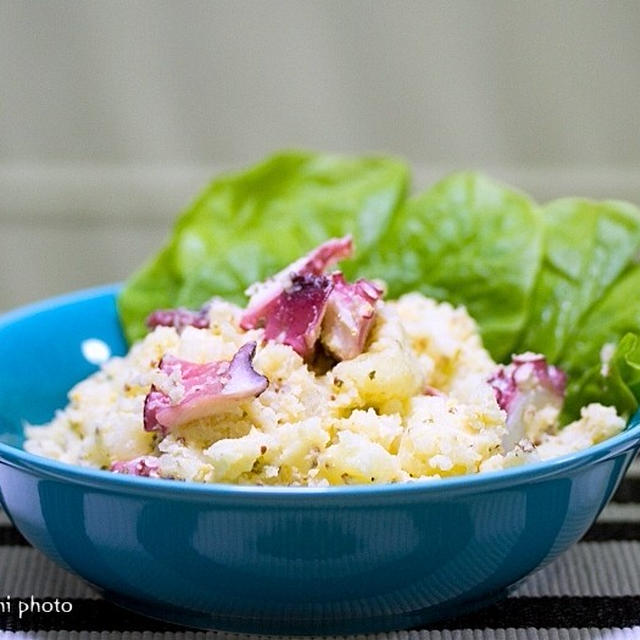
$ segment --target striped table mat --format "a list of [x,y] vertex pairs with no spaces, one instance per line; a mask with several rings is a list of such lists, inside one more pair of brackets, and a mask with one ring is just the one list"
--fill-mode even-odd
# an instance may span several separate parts
[[[532,576],[511,596],[497,605],[452,621],[432,625],[428,628],[369,636],[378,640],[535,640],[640,639],[640,462],[634,462],[612,502],[580,542],[551,564]],[[236,634],[192,632],[127,612],[104,600],[82,581],[59,568],[28,544],[11,525],[6,515],[0,512],[0,602],[9,595],[13,606],[10,612],[0,612],[0,640],[238,640],[249,637]],[[66,613],[30,611],[19,618],[16,605],[19,601],[30,601],[32,596],[38,602],[58,600],[71,603],[73,611]]]

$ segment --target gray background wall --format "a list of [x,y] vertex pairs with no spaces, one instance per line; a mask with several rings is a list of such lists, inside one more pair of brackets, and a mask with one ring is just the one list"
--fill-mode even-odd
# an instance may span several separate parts
[[541,199],[572,193],[629,198],[640,203],[640,1],[517,2],[493,0],[439,2],[291,1],[151,2],[47,2],[0,0],[0,308],[74,288],[123,278],[162,241],[172,217],[216,169],[252,162],[280,147],[299,146],[346,152],[381,151],[404,155],[417,167],[416,182],[421,186],[453,168],[479,168],[531,191]]

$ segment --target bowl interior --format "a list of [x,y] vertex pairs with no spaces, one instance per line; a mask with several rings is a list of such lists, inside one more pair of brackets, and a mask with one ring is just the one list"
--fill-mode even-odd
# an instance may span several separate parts
[[124,355],[127,347],[118,319],[115,299],[116,285],[60,297],[17,310],[0,318],[0,390],[0,442],[18,447],[22,447],[24,423],[39,424],[49,421],[56,411],[67,405],[67,394],[73,385],[97,370],[101,362],[112,355]]

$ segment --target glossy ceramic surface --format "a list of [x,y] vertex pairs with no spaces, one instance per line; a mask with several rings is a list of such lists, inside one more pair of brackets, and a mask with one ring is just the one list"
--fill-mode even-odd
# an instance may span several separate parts
[[16,525],[33,545],[128,608],[186,625],[240,631],[286,633],[332,633],[378,631],[411,627],[479,605],[504,593],[507,588],[560,554],[581,537],[610,498],[637,449],[640,433],[637,416],[623,434],[581,453],[534,466],[423,484],[317,489],[263,488],[203,485],[130,477],[83,469],[30,455],[20,449],[23,420],[36,424],[50,419],[55,409],[65,405],[67,389],[97,368],[97,363],[109,353],[122,355],[126,348],[117,320],[113,287],[74,294],[9,314],[0,319],[0,499]]

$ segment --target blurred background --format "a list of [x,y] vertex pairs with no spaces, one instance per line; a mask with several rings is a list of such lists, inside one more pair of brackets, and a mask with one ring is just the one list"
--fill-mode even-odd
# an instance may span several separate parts
[[415,188],[421,188],[453,169],[476,168],[528,191],[541,201],[566,194],[640,200],[640,2],[465,0],[443,2],[302,0],[157,1],[0,1],[0,309],[72,289],[123,279],[162,243],[175,216],[216,172],[252,163],[278,148],[297,147],[353,153],[375,151],[405,156],[413,165]]

